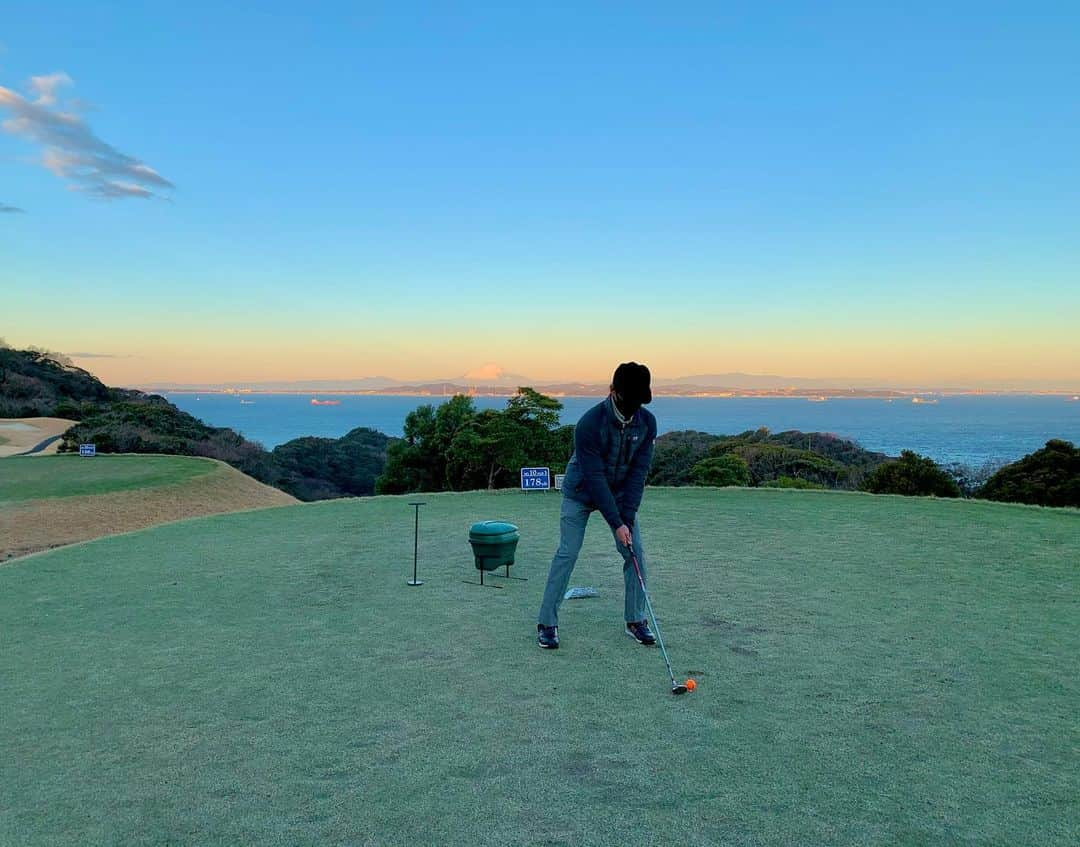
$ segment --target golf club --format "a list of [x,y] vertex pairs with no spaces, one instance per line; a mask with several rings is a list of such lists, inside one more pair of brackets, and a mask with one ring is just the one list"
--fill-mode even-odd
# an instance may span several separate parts
[[668,655],[665,648],[659,626],[654,612],[651,603],[634,550],[632,545],[628,545],[634,569],[640,586],[644,595],[649,613],[656,633],[658,643],[660,647],[671,681],[673,695],[681,695],[686,693],[690,690],[687,685],[676,682]]

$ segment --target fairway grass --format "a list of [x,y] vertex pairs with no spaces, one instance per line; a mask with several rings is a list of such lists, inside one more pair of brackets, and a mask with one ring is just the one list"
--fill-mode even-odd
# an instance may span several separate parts
[[205,458],[150,455],[104,455],[92,458],[62,455],[0,459],[0,565],[14,557],[108,535],[118,534],[185,518],[291,504],[298,502],[284,492],[261,483],[222,462]]
[[[478,493],[335,501],[185,521],[34,556],[0,568],[0,844],[401,845],[1074,845],[1080,842],[1080,513],[985,503],[796,491],[649,489],[641,514],[652,596],[677,675],[699,680],[696,693],[672,698],[660,653],[635,644],[621,632],[622,576],[609,533],[595,515],[572,584],[597,586],[601,597],[563,604],[558,652],[536,649],[534,621],[558,529],[558,496]],[[477,587],[466,535],[472,521],[510,519],[522,530],[517,563],[501,589]],[[420,587],[411,588],[414,498],[428,501],[420,515]]]
[[213,461],[181,456],[153,455],[101,455],[91,458],[81,457],[75,454],[61,454],[53,456],[31,456],[9,457],[0,464],[0,501],[17,502],[44,498],[95,495],[182,483],[214,471],[217,466]]

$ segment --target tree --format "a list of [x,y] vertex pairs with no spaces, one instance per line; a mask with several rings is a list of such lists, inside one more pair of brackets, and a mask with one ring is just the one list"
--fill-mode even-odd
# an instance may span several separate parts
[[547,431],[551,431],[559,426],[559,412],[563,409],[563,404],[557,400],[542,394],[529,387],[519,387],[516,394],[508,400],[505,413],[509,418],[522,425],[532,425]]
[[547,462],[553,473],[565,473],[566,467],[574,449],[574,439],[575,425],[562,425],[551,432],[550,449],[551,451]]
[[1070,442],[1056,439],[1047,442],[1044,447],[997,471],[977,493],[979,497],[992,500],[1058,507],[1080,507],[1080,450]]
[[728,454],[704,459],[696,463],[691,470],[690,477],[694,485],[719,487],[734,486],[748,486],[751,481],[750,470],[745,460],[738,456],[732,454]]
[[375,488],[376,494],[401,494],[410,492],[439,490],[430,481],[430,476],[419,447],[404,440],[391,443],[387,452],[387,461],[382,473],[377,479]]
[[456,395],[437,409],[430,404],[422,405],[407,415],[404,424],[404,439],[389,448],[386,466],[376,485],[377,493],[396,494],[423,491],[441,491],[447,488],[447,460],[454,437],[474,421],[476,413],[472,400],[464,395]]
[[518,469],[527,466],[547,466],[558,472],[564,470],[572,448],[573,427],[559,427],[560,402],[527,387],[520,387],[502,412],[491,410],[480,413],[475,421],[473,437],[464,435],[456,446],[455,456],[461,456],[460,465],[481,471],[479,478],[471,477],[489,489],[519,485]]
[[[565,469],[565,464],[573,450],[573,427],[560,427],[559,414],[563,407],[562,403],[556,399],[542,394],[529,387],[519,387],[518,391],[508,402],[504,414],[518,429],[518,437],[523,440],[525,456],[514,470],[526,465],[550,467],[559,472]],[[512,484],[517,484],[517,474]]]
[[538,434],[521,421],[502,412],[490,410],[481,416],[477,424],[477,452],[475,456],[483,473],[483,487],[490,489],[513,486],[518,482],[517,474],[520,468],[531,465],[529,453],[531,447],[535,452],[536,444],[530,444],[530,437]]
[[955,480],[946,473],[930,458],[905,450],[898,459],[884,464],[875,469],[864,481],[863,490],[877,494],[895,494],[913,496],[961,497],[961,492]]

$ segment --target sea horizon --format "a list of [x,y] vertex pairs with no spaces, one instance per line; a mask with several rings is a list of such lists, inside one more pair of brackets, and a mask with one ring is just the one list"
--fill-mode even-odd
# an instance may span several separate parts
[[[906,448],[944,463],[957,462],[977,467],[989,462],[1012,462],[1055,438],[1080,442],[1080,403],[1065,395],[925,395],[913,398],[835,397],[819,403],[802,396],[713,397],[658,395],[649,406],[658,419],[658,433],[692,430],[724,436],[765,427],[775,432],[794,430],[828,433],[857,442],[864,448],[896,456]],[[308,436],[336,438],[357,427],[368,427],[396,438],[402,436],[405,417],[418,406],[445,402],[451,396],[317,392],[317,399],[338,401],[331,405],[313,405],[307,392],[226,393],[222,392],[175,393],[166,399],[212,426],[229,427],[270,449],[295,438]],[[564,405],[559,417],[563,424],[572,424],[600,398],[596,395],[556,397]],[[473,395],[479,409],[504,409],[507,395]]]
[[[1072,400],[1080,400],[1080,390],[1054,389],[1039,390],[929,389],[832,389],[783,391],[772,389],[751,390],[678,392],[666,390],[662,387],[653,387],[653,396],[705,399],[777,398],[786,399],[810,399],[823,396],[829,399],[888,399],[923,396],[948,397],[980,396],[989,397],[1062,397]],[[456,393],[479,397],[511,397],[517,392],[516,388],[493,387],[455,392],[442,393],[431,391],[330,389],[261,389],[179,388],[157,389],[134,386],[123,387],[163,396],[178,394],[238,395],[343,396],[423,397],[450,397]],[[545,390],[544,385],[526,386],[548,396],[559,398],[582,398],[607,396],[608,390],[592,392],[564,392]]]

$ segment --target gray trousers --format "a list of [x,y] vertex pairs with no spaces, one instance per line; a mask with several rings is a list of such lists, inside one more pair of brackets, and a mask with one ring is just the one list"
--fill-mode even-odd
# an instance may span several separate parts
[[[560,543],[551,565],[542,603],[537,623],[556,627],[559,608],[561,604],[582,545],[591,508],[569,497],[563,496],[560,519]],[[625,592],[624,613],[626,623],[646,619],[644,595],[638,582],[631,558],[630,550],[616,541],[616,548],[625,561],[623,567]],[[632,539],[643,580],[648,581],[644,553],[640,533],[640,521],[636,520],[632,529]]]

